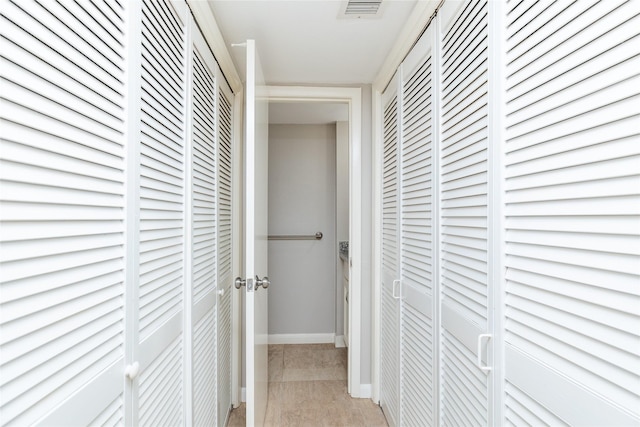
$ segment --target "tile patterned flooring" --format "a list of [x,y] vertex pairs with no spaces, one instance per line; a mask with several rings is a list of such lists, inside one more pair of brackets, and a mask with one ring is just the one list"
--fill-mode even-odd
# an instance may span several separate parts
[[[347,392],[347,348],[335,348],[333,344],[307,344],[305,345],[269,345],[269,397],[265,425],[269,427],[286,427],[301,426],[308,427],[333,426],[356,427],[386,427],[387,423],[379,407],[369,399],[352,399]],[[243,403],[239,408],[232,410],[228,426],[233,427],[245,426],[245,409]]]

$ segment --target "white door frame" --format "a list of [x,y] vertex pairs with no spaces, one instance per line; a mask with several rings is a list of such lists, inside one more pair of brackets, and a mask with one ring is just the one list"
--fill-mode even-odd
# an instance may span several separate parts
[[361,397],[362,392],[360,382],[361,348],[361,306],[363,302],[361,294],[362,270],[362,235],[361,224],[362,210],[361,206],[362,194],[361,188],[362,182],[362,143],[361,139],[362,127],[361,88],[328,87],[272,86],[267,86],[269,101],[286,102],[328,102],[347,103],[349,107],[349,245],[350,268],[349,289],[350,300],[348,317],[349,326],[348,377],[348,390],[352,397]]
[[[240,90],[234,94],[233,114],[232,171],[232,277],[241,276],[244,269],[243,260],[243,246],[244,242],[243,229],[243,188],[244,184],[243,175],[244,103],[244,91]],[[238,407],[243,399],[241,394],[242,378],[243,312],[243,306],[244,294],[232,288],[232,302],[231,325],[232,330],[231,341],[231,398],[234,409]]]

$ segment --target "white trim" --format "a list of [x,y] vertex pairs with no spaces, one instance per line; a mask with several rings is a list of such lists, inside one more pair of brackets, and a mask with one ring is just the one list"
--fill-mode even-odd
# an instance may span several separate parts
[[343,348],[347,347],[346,342],[345,336],[343,335],[335,335],[335,337],[334,344],[336,348]]
[[198,0],[186,0],[189,7],[204,37],[230,86],[234,93],[236,93],[242,90],[242,82],[227,47],[210,4],[210,2]]
[[240,391],[240,401],[242,402],[246,402],[246,387],[242,387]]
[[381,354],[380,337],[380,298],[382,274],[381,265],[382,219],[382,206],[381,202],[382,186],[382,175],[381,164],[383,145],[382,140],[383,136],[382,127],[383,119],[382,94],[380,90],[372,87],[372,139],[373,143],[372,158],[373,165],[372,206],[373,215],[372,224],[372,260],[371,264],[373,268],[372,277],[372,366],[371,388],[372,400],[378,404],[380,400],[380,358]]
[[[139,258],[140,224],[137,218],[140,211],[139,183],[140,147],[138,143],[140,137],[141,117],[140,103],[141,95],[142,19],[142,2],[132,2],[127,9],[125,27],[127,33],[125,39],[126,64],[124,98],[126,125],[124,139],[126,169],[125,184],[125,210],[124,215],[125,237],[125,288],[123,297],[125,310],[124,316],[126,340],[124,342],[124,366],[136,362],[140,352],[139,327],[139,288],[138,284],[139,272]],[[139,381],[124,381],[123,402],[123,414],[125,426],[129,427],[139,424]]]
[[439,5],[441,1],[433,0],[428,1],[417,1],[415,6],[411,14],[398,37],[386,60],[381,67],[374,81],[373,86],[374,90],[382,92],[390,81],[405,57],[414,45],[428,24]]
[[441,80],[441,20],[439,16],[434,22],[433,28],[432,67],[435,73],[432,85],[432,96],[433,102],[432,117],[433,125],[432,132],[433,136],[432,145],[432,213],[432,233],[434,237],[432,251],[433,255],[432,259],[433,265],[432,269],[433,319],[433,384],[434,400],[434,425],[442,425],[442,407],[441,402],[442,398],[441,377],[442,356],[441,352],[442,324],[441,302],[442,298],[440,282],[441,272],[441,223],[440,219],[441,165],[440,159],[441,153],[441,101],[442,97]]
[[[174,3],[173,5],[183,21],[185,28],[184,40],[185,58],[184,64],[185,88],[183,112],[185,119],[183,133],[184,146],[183,151],[184,166],[183,171],[183,231],[183,248],[187,255],[183,257],[183,281],[190,286],[183,286],[183,373],[183,391],[184,395],[183,404],[183,422],[187,425],[193,425],[193,348],[194,344],[193,309],[193,277],[192,273],[193,263],[192,239],[193,235],[193,181],[192,177],[193,161],[193,135],[191,131],[193,124],[193,83],[194,77],[192,72],[193,52],[196,43],[193,34],[193,27],[195,23],[187,12],[186,3]],[[217,370],[217,365],[211,369]]]
[[349,324],[348,329],[349,333],[348,372],[348,384],[351,384],[350,391],[352,397],[360,397],[361,343],[361,312],[362,298],[361,294],[362,280],[362,238],[361,219],[363,214],[362,209],[362,144],[361,140],[362,122],[361,90],[357,88],[357,99],[355,95],[351,100],[349,115],[350,130],[349,151],[349,213],[349,247],[350,255],[349,294],[350,298],[349,309]]
[[361,384],[360,387],[360,398],[372,398],[372,384]]
[[[235,215],[240,209],[235,205],[239,198],[235,195],[236,176],[234,174],[240,170],[240,163],[236,160],[241,157],[240,153],[236,153],[236,133],[242,134],[235,128],[242,125],[235,122],[236,112],[235,97],[217,62],[215,68],[215,78],[216,84],[215,99],[217,119],[221,116],[220,101],[220,96],[224,94],[231,106],[230,115],[231,137],[230,145],[231,159],[231,170],[230,180],[231,190],[231,267],[229,280],[233,280],[237,271],[236,264],[240,256],[233,251],[237,246],[235,239],[239,236],[239,232],[234,227],[238,226]],[[231,331],[230,342],[230,381],[229,390],[231,407],[236,407],[240,402],[238,389],[240,380],[235,378],[240,375],[234,369],[240,369],[238,362],[240,358],[240,348],[234,349],[235,341],[234,329],[235,323],[234,316],[240,310],[235,307],[237,296],[233,285],[231,285],[230,318]],[[219,151],[220,128],[218,120],[216,134],[216,150],[217,154],[216,169],[216,176],[219,177],[220,166]],[[230,416],[230,408],[227,408],[225,424]],[[219,347],[215,347],[218,357],[220,353]],[[217,177],[216,184],[219,188],[220,183]],[[216,211],[218,212],[218,203],[216,203]],[[219,316],[220,311],[218,306],[217,312]]]
[[[242,270],[243,236],[242,232],[243,204],[242,196],[237,194],[242,191],[243,186],[242,173],[242,164],[243,152],[242,148],[243,134],[243,115],[244,91],[237,91],[234,98],[232,118],[233,122],[232,149],[232,277],[240,277]],[[231,349],[231,383],[232,403],[234,408],[238,407],[244,398],[240,388],[242,379],[242,303],[243,293],[233,288],[231,322],[232,326]]]
[[361,335],[361,306],[363,302],[361,298],[362,274],[362,231],[361,227],[362,209],[362,143],[361,139],[362,129],[362,101],[361,88],[329,87],[273,86],[267,86],[268,96],[271,101],[312,102],[344,102],[349,104],[349,157],[350,161],[349,176],[349,220],[350,262],[351,260],[349,287],[350,302],[349,307],[349,346],[348,359],[348,390],[352,397],[360,397]]
[[491,285],[488,296],[488,332],[492,334],[489,362],[492,367],[488,393],[489,403],[489,425],[502,425],[506,423],[504,403],[505,373],[504,308],[504,289],[506,289],[506,258],[504,196],[506,153],[505,140],[506,82],[506,8],[502,1],[488,1],[488,56],[490,60],[488,67],[488,138],[495,144],[489,144],[487,162],[489,189],[488,193],[489,223],[489,254],[493,254],[490,258],[488,281]]
[[268,344],[310,344],[333,343],[337,341],[334,333],[317,333],[315,334],[272,334],[268,335]]

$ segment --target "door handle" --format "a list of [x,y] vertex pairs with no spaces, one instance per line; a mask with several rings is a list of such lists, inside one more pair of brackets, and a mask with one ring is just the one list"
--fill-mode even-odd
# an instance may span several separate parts
[[124,373],[127,378],[132,381],[137,377],[140,370],[140,365],[138,361],[126,366],[125,371]]
[[395,299],[399,299],[401,298],[401,294],[400,291],[396,297],[396,289],[397,285],[400,285],[400,280],[394,280],[392,283],[392,297]]
[[492,367],[488,366],[483,366],[482,361],[482,343],[483,339],[491,340],[492,336],[491,334],[480,334],[479,336],[478,334],[477,345],[477,364],[480,369],[485,372],[488,372],[492,370]]
[[246,286],[246,280],[242,279],[241,277],[237,277],[234,282],[235,287],[236,289],[240,289],[242,286]]
[[265,289],[267,289],[269,287],[270,283],[269,278],[266,276],[264,276],[261,280],[256,274],[255,279],[255,286],[256,290],[261,286]]

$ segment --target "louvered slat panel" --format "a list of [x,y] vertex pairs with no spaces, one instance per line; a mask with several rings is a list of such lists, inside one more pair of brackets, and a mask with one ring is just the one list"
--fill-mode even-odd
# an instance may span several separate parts
[[398,180],[397,176],[398,172],[398,164],[397,105],[397,99],[394,97],[385,108],[384,117],[383,180],[383,244],[382,257],[383,267],[393,275],[397,269],[398,243],[397,245],[398,223]]
[[193,424],[198,425],[213,425],[217,424],[216,345],[217,310],[216,303],[217,269],[217,248],[216,235],[218,223],[216,206],[217,202],[217,168],[216,164],[217,146],[216,63],[200,32],[192,32],[191,99],[191,140],[192,148],[191,152],[192,254],[192,280],[193,302],[192,312],[193,334],[192,340],[193,352],[192,368],[193,376]]
[[217,372],[218,368],[217,353],[217,302],[216,289],[219,280],[217,267],[218,249],[217,236],[219,223],[217,207],[218,200],[217,179],[218,170],[217,161],[219,142],[216,70],[217,66],[200,32],[194,34],[193,67],[193,126],[193,228],[194,258],[193,262],[194,300],[193,314],[194,330],[193,342],[194,348],[193,373],[194,390],[193,401],[193,416],[195,425],[215,425],[218,421]]
[[432,211],[431,207],[432,183],[432,173],[431,144],[432,140],[431,125],[431,70],[429,57],[411,77],[404,88],[403,118],[401,197],[402,208],[401,221],[401,241],[402,279],[403,287],[410,286],[418,289],[423,293],[430,294],[432,289]]
[[442,362],[444,366],[441,379],[442,407],[442,424],[454,426],[463,425],[487,425],[487,406],[488,398],[485,374],[476,367],[476,355],[470,350],[454,335],[445,330],[442,334]]
[[476,364],[476,341],[478,334],[486,332],[488,327],[488,287],[487,278],[489,257],[487,252],[488,226],[488,177],[487,173],[488,83],[488,7],[487,0],[445,4],[451,20],[442,23],[441,80],[440,217],[440,226],[441,358],[440,389],[441,421],[444,425],[487,425],[489,412],[488,389],[488,377]]
[[[232,297],[230,285],[218,302],[218,333],[217,337],[218,383],[217,399],[218,405],[218,419],[219,425],[225,425],[231,406],[231,337],[232,333],[231,326],[231,311]],[[231,278],[229,277],[229,283],[231,283]]]
[[[395,87],[389,87],[383,99],[389,98],[384,108],[383,117],[384,123],[383,127],[382,192],[382,275],[381,308],[381,406],[390,425],[400,425],[400,338],[400,306],[393,294],[393,283],[398,277],[399,267],[398,263],[399,215],[399,134],[398,98],[395,92]],[[393,78],[391,85],[397,84]]]
[[508,383],[505,388],[504,406],[505,408],[505,419],[508,425],[514,426],[529,425],[540,425],[569,426],[566,422],[547,410],[544,406],[524,393],[519,389]]
[[[443,137],[441,158],[442,182],[441,199],[442,209],[443,303],[452,306],[462,314],[482,327],[486,327],[486,261],[487,174],[486,141],[487,113],[487,66],[486,62],[487,26],[487,10],[485,2],[470,2],[465,6],[445,36],[443,50],[443,108],[442,127]],[[478,229],[478,234],[470,236],[466,229]],[[477,302],[477,306],[470,305],[464,295]],[[468,42],[460,45],[462,38]],[[457,220],[454,224],[449,220]]]
[[219,278],[231,276],[231,225],[232,214],[231,185],[232,175],[231,148],[232,140],[231,103],[225,94],[220,91],[219,96],[218,134],[219,138],[218,153],[218,212],[219,230],[218,234]]
[[232,107],[229,96],[225,90],[226,86],[219,86],[218,91],[218,232],[218,287],[224,291],[223,295],[218,301],[218,327],[217,344],[218,366],[218,384],[217,399],[219,403],[218,410],[218,425],[225,425],[231,406],[231,342],[232,330],[231,326],[232,282],[232,201],[231,197],[232,189]]
[[402,400],[401,405],[403,425],[410,426],[421,426],[434,425],[433,403],[435,400],[433,384],[434,378],[433,350],[434,346],[433,327],[433,321],[407,303],[403,308],[402,333]]
[[[640,290],[640,125],[640,3],[613,1],[606,2],[584,1],[562,6],[545,0],[530,11],[514,3],[508,6],[507,83],[506,206],[507,271],[506,276],[506,390],[509,421],[562,419],[569,424],[593,423],[632,424],[640,422]],[[544,377],[550,388],[571,393],[573,398],[560,406],[534,383]]]
[[214,308],[204,315],[201,319],[194,327],[194,334],[193,339],[194,343],[193,356],[194,375],[193,388],[194,405],[193,424],[196,426],[211,426],[216,425],[217,416],[216,411],[217,406],[216,397],[217,376],[215,367],[217,362],[216,357],[216,309]]
[[[0,30],[2,42],[0,107],[2,111],[0,149],[0,226],[0,271],[0,425],[27,425],[39,422],[46,423],[74,405],[86,405],[77,422],[88,423],[101,412],[110,411],[118,418],[122,416],[121,380],[118,373],[123,369],[124,313],[124,111],[124,9],[115,3],[94,4],[17,2],[4,1],[2,7]],[[75,393],[82,389],[95,392],[97,387],[106,399],[99,402]],[[100,22],[88,20],[86,16],[104,14]]]
[[184,202],[184,134],[184,56],[182,44],[183,30],[170,6],[162,2],[144,2],[143,7],[143,52],[142,131],[140,193],[140,329],[143,340],[163,323],[182,309],[183,264]]
[[175,425],[183,423],[183,389],[184,369],[182,336],[185,250],[191,256],[184,244],[186,230],[185,218],[185,149],[186,79],[184,26],[170,2],[145,1],[142,5],[141,127],[140,166],[139,325],[141,374],[139,380],[139,425]]
[[390,425],[399,425],[399,408],[400,398],[399,375],[399,366],[400,362],[399,357],[399,307],[388,288],[382,286],[381,295],[381,341],[383,348],[381,355],[381,405]]
[[433,28],[429,27],[403,63],[402,136],[400,234],[401,238],[400,257],[402,292],[401,365],[402,369],[401,376],[402,399],[400,403],[401,421],[404,426],[435,425],[434,365],[433,314],[433,218],[432,213],[433,179],[432,144],[433,140],[432,97],[432,71],[431,48],[433,37]]
[[108,405],[105,410],[89,423],[87,425],[96,426],[120,426],[124,425],[124,419],[123,414],[121,409],[123,405],[122,396],[120,396]]
[[182,379],[183,374],[182,369],[182,337],[180,336],[169,344],[140,375],[139,384],[139,425],[144,426],[169,425],[181,425],[183,417],[182,392],[183,394]]
[[192,73],[193,77],[192,134],[193,153],[192,166],[193,239],[193,298],[196,302],[207,293],[213,291],[216,285],[216,228],[217,224],[216,211],[216,168],[215,81],[213,73],[200,56],[198,50],[194,48]]

